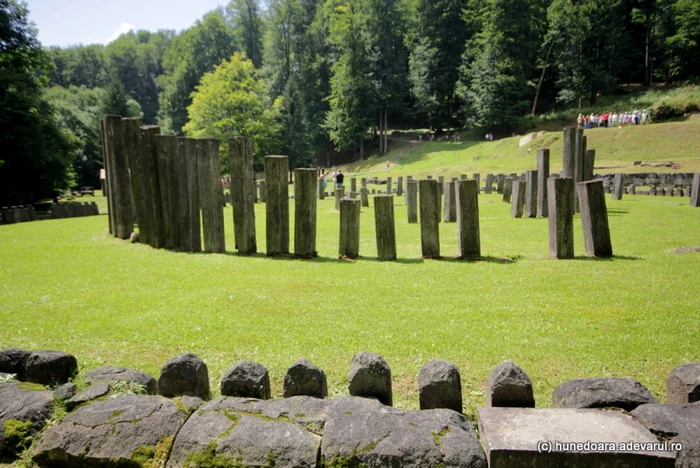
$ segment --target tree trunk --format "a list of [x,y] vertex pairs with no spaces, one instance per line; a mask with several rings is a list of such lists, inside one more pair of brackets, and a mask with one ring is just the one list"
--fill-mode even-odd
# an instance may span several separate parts
[[362,136],[360,136],[360,143],[359,141],[360,147],[360,159],[361,161],[364,160],[364,144]]
[[388,153],[388,117],[387,106],[385,103],[384,110],[384,153]]
[[543,66],[542,72],[538,83],[531,113],[532,116],[535,116],[539,97],[544,79],[549,58],[553,47],[554,42],[553,40],[548,50]]

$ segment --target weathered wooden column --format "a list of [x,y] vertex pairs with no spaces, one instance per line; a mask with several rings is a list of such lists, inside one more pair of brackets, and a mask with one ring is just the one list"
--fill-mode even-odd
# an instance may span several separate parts
[[289,253],[289,200],[288,177],[288,156],[266,156],[265,160],[266,192],[267,197],[266,212],[266,227],[267,255],[271,256]]
[[491,194],[492,193],[493,179],[493,174],[487,174],[486,179],[485,193],[487,194]]
[[298,256],[304,258],[312,258],[317,256],[316,245],[317,223],[317,200],[315,192],[318,173],[317,169],[296,169],[294,177],[295,181],[294,188],[295,218],[294,253]]
[[496,175],[497,193],[499,194],[503,194],[505,178],[505,174],[498,174]]
[[176,231],[175,220],[173,216],[177,208],[174,204],[176,203],[176,196],[177,187],[176,180],[171,180],[171,166],[174,165],[175,155],[178,150],[177,137],[173,136],[157,135],[155,138],[155,142],[157,157],[157,167],[161,204],[160,208],[161,212],[161,218],[163,223],[162,228],[159,232],[160,238],[159,243],[162,247],[171,250],[175,250],[175,235]]
[[320,179],[319,179],[317,183],[318,183],[317,189],[318,195],[318,199],[320,200],[324,200],[325,198],[325,192],[324,181]]
[[357,192],[357,179],[354,177],[350,179],[350,191],[353,192]]
[[369,207],[368,189],[365,187],[361,187],[360,190],[360,194],[361,206],[364,207]]
[[537,173],[537,217],[548,217],[548,201],[547,194],[548,186],[547,181],[549,177],[550,167],[550,153],[549,149],[542,149],[537,151],[537,164],[538,168]]
[[190,137],[186,141],[187,153],[185,169],[187,173],[187,190],[189,195],[188,199],[189,205],[189,228],[190,234],[189,236],[190,244],[186,250],[193,252],[202,252],[201,226],[200,207],[201,203],[199,199],[200,193],[198,183],[198,171],[199,153],[203,150],[201,141]]
[[420,208],[420,216],[422,255],[425,258],[440,258],[439,228],[439,220],[440,214],[438,209],[439,193],[437,181],[431,180],[421,180],[419,184]]
[[229,153],[229,164],[231,172],[231,180],[230,189],[233,212],[235,244],[239,254],[248,255],[256,253],[257,249],[255,221],[255,204],[256,196],[255,191],[256,187],[254,179],[253,166],[253,146],[251,137],[240,136],[228,139]]
[[526,183],[525,204],[524,217],[535,218],[537,215],[537,198],[538,188],[537,184],[538,180],[538,175],[537,171],[526,171]]
[[444,222],[453,222],[457,221],[456,196],[455,191],[456,187],[455,185],[456,181],[448,182],[443,184],[444,189],[444,207],[443,218]]
[[266,203],[267,201],[267,192],[266,181],[263,180],[258,182],[259,197],[258,197],[260,202],[262,203]]
[[593,180],[594,175],[594,171],[595,159],[596,151],[592,149],[586,151],[584,159],[583,168],[583,176],[582,181],[588,181]]
[[[160,128],[157,126],[141,126],[139,130],[139,158],[145,184],[146,184],[144,197],[147,211],[144,228],[141,232],[142,237],[141,241],[155,248],[161,248],[165,247],[164,231],[160,184],[158,173],[158,164],[155,137],[160,134]],[[143,222],[139,221],[140,229]]]
[[599,257],[609,257],[613,256],[608,220],[603,182],[601,181],[590,181],[578,183],[576,187],[580,204],[584,242],[587,254]]
[[396,249],[395,219],[394,214],[394,199],[393,195],[380,195],[374,198],[375,224],[378,260],[395,260],[397,256]]
[[126,156],[128,160],[129,172],[131,183],[132,202],[134,207],[135,222],[138,225],[139,237],[139,243],[148,243],[147,240],[150,239],[151,223],[147,203],[147,179],[143,162],[140,134],[141,120],[138,118],[122,118],[122,128],[123,142]]
[[[102,149],[104,178],[103,194],[107,199],[107,207],[108,231],[110,235],[116,236],[116,230],[114,226],[114,221],[115,209],[113,205],[113,197],[111,196],[109,174],[114,171],[109,167],[111,163],[111,154],[109,151],[106,133],[105,122],[106,118],[103,118],[100,122],[100,136]],[[52,207],[52,217],[54,217],[54,211]]]
[[572,178],[564,178],[552,177],[547,180],[548,190],[549,234],[549,246],[550,256],[561,259],[568,259],[574,257],[573,217],[573,197],[574,183]]
[[564,128],[563,141],[563,178],[569,178],[574,179],[575,173],[576,138],[577,137],[578,129],[574,127]]
[[361,178],[361,187],[365,187],[366,189],[367,185],[367,178]]
[[458,240],[460,253],[460,257],[465,259],[472,258],[477,258],[481,256],[480,245],[480,232],[479,219],[478,196],[478,187],[476,181],[472,180],[463,180],[455,182],[456,192],[457,215],[458,231]]
[[513,178],[510,176],[506,176],[504,181],[503,198],[503,202],[508,203],[510,203],[512,194]]
[[479,173],[475,173],[472,175],[472,179],[476,181],[478,190],[482,190],[480,188],[480,175]]
[[215,139],[200,140],[197,169],[198,179],[199,199],[202,217],[204,248],[205,252],[220,253],[225,251],[225,241],[223,193],[221,183],[219,141]]
[[623,195],[623,174],[617,172],[614,176],[613,190],[612,195],[613,200],[621,200]]
[[113,230],[116,238],[128,239],[133,231],[133,199],[130,174],[129,173],[129,159],[124,136],[124,125],[121,116],[107,115],[104,120],[105,139],[108,161],[110,188],[111,203],[114,209]]
[[414,180],[411,179],[407,180],[406,193],[407,219],[409,224],[418,223],[418,206],[417,202],[418,198],[418,182]]
[[522,182],[519,178],[515,178],[512,183],[512,193],[511,212],[511,216],[516,218],[520,218],[523,216],[525,199],[526,188],[526,182]]
[[340,222],[339,245],[339,257],[354,259],[359,256],[360,234],[360,216],[361,208],[360,201],[345,198],[340,201]]
[[438,188],[439,192],[438,203],[438,213],[441,214],[440,219],[441,220],[442,220],[443,208],[443,198],[445,193],[444,184],[444,176],[438,176]]
[[397,180],[397,193],[396,191],[397,196],[402,196],[404,191],[403,188],[403,177],[401,176],[399,176]]
[[690,207],[700,207],[700,173],[695,173],[693,179],[690,200]]
[[345,196],[345,188],[343,187],[336,187],[334,191],[335,201],[335,209],[338,210],[340,209],[340,202]]
[[387,182],[386,193],[387,195],[391,195],[393,193],[392,182],[392,177],[390,176],[388,177],[387,178]]
[[190,203],[189,180],[190,175],[187,171],[187,160],[191,157],[196,156],[189,153],[191,149],[188,139],[184,138],[178,138],[178,150],[176,154],[176,177],[178,188],[178,206],[177,229],[179,233],[177,249],[181,251],[190,251],[192,243],[192,239]]

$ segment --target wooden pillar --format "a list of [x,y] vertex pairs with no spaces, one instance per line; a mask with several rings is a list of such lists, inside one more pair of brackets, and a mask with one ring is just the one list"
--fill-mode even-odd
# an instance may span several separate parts
[[206,139],[200,141],[197,166],[198,178],[199,199],[202,217],[202,225],[204,248],[205,252],[220,253],[225,251],[225,241],[223,193],[221,183],[219,141],[215,139]]
[[[145,185],[144,197],[146,213],[144,223],[140,223],[141,239],[141,241],[155,248],[161,248],[165,246],[161,243],[164,237],[162,233],[163,227],[160,185],[158,174],[158,167],[155,137],[160,134],[160,128],[157,126],[141,126],[139,130],[139,163],[143,176],[143,181]],[[141,229],[142,224],[146,229]]]
[[462,180],[458,182],[455,182],[456,194],[458,233],[458,240],[460,253],[460,257],[465,259],[470,258],[477,258],[481,256],[480,245],[480,232],[479,219],[478,196],[478,186],[475,180]]
[[190,233],[189,237],[190,241],[190,245],[187,250],[193,252],[202,252],[201,228],[200,207],[201,203],[199,199],[200,193],[198,182],[198,164],[200,159],[199,154],[203,150],[202,146],[203,144],[201,140],[191,138],[186,140],[187,151],[186,166],[188,187],[189,215],[190,220],[189,229]]
[[569,178],[574,179],[575,175],[576,140],[578,129],[574,127],[564,128],[563,145],[563,178]]
[[538,188],[537,184],[538,180],[538,175],[537,171],[526,171],[526,179],[525,208],[524,213],[525,217],[534,218],[537,216],[537,198]]
[[476,181],[477,185],[477,187],[480,191],[480,175],[479,173],[475,173],[472,175],[472,179]]
[[288,179],[288,156],[266,156],[265,161],[265,168],[267,199],[266,210],[266,227],[267,255],[271,256],[289,253],[289,202]]
[[113,228],[116,237],[123,239],[128,239],[133,231],[133,200],[129,170],[128,154],[124,137],[124,125],[120,116],[107,115],[105,119],[105,130],[110,163],[110,188],[115,214]]
[[255,202],[256,196],[255,191],[256,187],[253,172],[253,143],[250,137],[241,136],[228,139],[229,153],[229,165],[231,172],[231,203],[233,207],[234,230],[235,244],[239,254],[248,255],[256,253],[257,249],[255,221]]
[[548,201],[547,194],[548,186],[547,181],[549,177],[550,165],[550,153],[549,149],[542,149],[537,151],[537,208],[536,213],[537,217],[548,217]]
[[396,249],[395,219],[394,212],[394,199],[393,195],[381,195],[374,198],[375,226],[377,246],[377,254],[379,260],[395,260],[397,256]]
[[356,200],[344,198],[340,202],[340,221],[339,244],[339,258],[345,258],[354,259],[359,256],[360,237],[360,217],[361,207],[360,200]]
[[263,180],[258,182],[259,198],[260,202],[265,203],[267,202],[267,191],[266,182],[267,181]]
[[613,254],[610,236],[603,181],[590,181],[578,183],[576,187],[580,204],[584,242],[587,254],[598,257],[611,257]]
[[515,178],[512,183],[512,193],[511,212],[511,216],[516,218],[520,218],[523,216],[525,199],[526,186],[526,182],[522,182],[519,178]]
[[296,169],[294,177],[295,181],[294,187],[295,219],[294,252],[297,256],[304,258],[311,258],[317,256],[316,245],[317,221],[317,200],[315,192],[318,173],[317,169]]
[[392,186],[392,177],[388,176],[390,177],[387,177],[387,182],[386,193],[387,195],[391,195],[393,193]]
[[[496,177],[497,189],[497,193],[499,194],[503,194],[504,187],[505,175],[503,174],[497,174]],[[465,179],[466,181],[466,177],[465,175]]]
[[123,136],[128,160],[132,191],[135,220],[138,226],[139,238],[139,243],[150,244],[151,237],[153,229],[153,224],[150,214],[148,198],[148,185],[149,181],[146,172],[145,162],[146,156],[142,147],[141,132],[141,120],[137,118],[123,118],[122,122]]
[[512,190],[513,178],[510,176],[506,176],[504,182],[503,196],[502,200],[506,203],[510,203],[511,202]]
[[325,192],[324,181],[320,179],[319,179],[317,183],[319,185],[317,186],[318,198],[320,200],[324,200],[325,198]]
[[191,146],[188,138],[178,138],[178,149],[176,161],[176,177],[178,188],[178,207],[177,228],[179,232],[179,241],[178,250],[186,252],[190,252],[193,241],[192,236],[192,216],[190,202],[191,193],[189,191],[190,185],[189,178],[195,174],[188,174],[187,160],[192,157],[196,157],[196,154],[190,154]]
[[[111,235],[116,236],[116,228],[114,222],[114,218],[116,209],[113,204],[114,198],[111,196],[109,175],[113,173],[113,169],[111,167],[111,161],[112,155],[111,150],[108,146],[108,140],[106,134],[105,119],[100,120],[100,133],[102,148],[104,172],[105,172],[105,180],[103,192],[104,196],[107,198],[108,222],[108,231]],[[54,213],[54,211],[52,207],[52,217]]]
[[171,181],[171,172],[170,167],[173,163],[174,155],[177,151],[177,137],[173,136],[156,135],[155,142],[157,161],[157,169],[161,204],[160,208],[161,212],[160,217],[162,221],[162,227],[157,232],[160,237],[157,242],[161,247],[171,250],[175,248],[173,210],[172,204],[174,199],[175,181]]
[[419,184],[420,208],[421,242],[422,246],[422,256],[425,258],[440,258],[439,228],[439,219],[440,215],[438,209],[439,193],[437,181],[431,180],[421,180]]
[[582,181],[588,181],[593,180],[594,175],[594,171],[595,159],[596,151],[592,149],[586,151],[584,159],[583,168],[583,176]]
[[693,179],[690,200],[690,207],[700,207],[700,173],[695,173]]
[[[439,215],[444,213],[443,208],[443,198],[445,193],[445,189],[444,186],[445,180],[444,176],[438,176],[438,188],[439,192],[438,201],[438,211]],[[442,219],[442,214],[439,220],[440,222]]]
[[486,179],[485,193],[487,194],[491,194],[492,192],[493,178],[493,174],[487,174]]
[[457,220],[456,196],[455,192],[456,186],[456,181],[452,181],[443,184],[444,189],[444,201],[443,218],[444,222],[456,222]]
[[549,248],[550,256],[561,259],[569,259],[574,257],[573,216],[573,197],[574,183],[572,178],[564,178],[552,177],[547,180],[548,190],[549,232]]
[[407,217],[408,223],[411,224],[418,223],[418,206],[417,202],[418,198],[418,182],[414,180],[407,180],[406,195]]
[[335,202],[335,208],[336,210],[340,210],[340,202],[345,196],[345,188],[343,187],[337,187],[337,185],[334,192]]
[[357,192],[357,179],[354,177],[350,179],[350,191],[353,192]]
[[613,200],[621,200],[623,195],[623,174],[617,172],[614,176],[613,190],[612,195]]
[[401,176],[399,176],[397,180],[397,193],[396,191],[397,196],[402,196],[404,191],[403,188],[403,177]]

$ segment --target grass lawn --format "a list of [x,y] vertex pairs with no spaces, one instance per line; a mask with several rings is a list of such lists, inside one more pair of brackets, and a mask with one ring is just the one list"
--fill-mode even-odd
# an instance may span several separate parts
[[[428,174],[453,176],[463,173],[482,173],[482,179],[488,173],[502,173],[521,172],[527,169],[536,169],[536,154],[538,149],[549,148],[551,156],[551,170],[557,172],[562,169],[562,151],[563,131],[546,133],[523,147],[519,147],[520,136],[488,142],[481,141],[445,142],[440,141],[423,143],[393,140],[389,154],[346,166],[346,170],[361,177],[411,175],[418,179]],[[656,163],[671,162],[682,165],[679,172],[700,172],[700,137],[700,119],[683,122],[672,122],[633,127],[589,129],[584,132],[588,139],[587,148],[596,150],[595,173],[673,172],[670,167],[635,166],[634,161],[641,161],[652,164]],[[385,162],[391,161],[391,169],[387,171]]]
[[[307,357],[327,372],[330,395],[347,395],[347,374],[352,354],[364,350],[380,353],[392,367],[396,407],[418,408],[417,377],[420,366],[434,358],[452,360],[461,370],[466,413],[484,403],[483,386],[492,367],[509,358],[524,368],[532,378],[538,406],[549,406],[554,387],[569,378],[601,376],[632,376],[663,400],[667,373],[678,364],[700,360],[697,332],[700,327],[700,253],[672,254],[677,247],[700,247],[700,209],[689,208],[688,198],[627,196],[621,201],[607,200],[615,259],[601,260],[585,258],[578,217],[575,222],[577,259],[561,262],[548,258],[547,219],[513,219],[498,194],[479,196],[483,261],[461,262],[450,259],[457,254],[456,223],[440,224],[443,261],[421,261],[419,224],[408,225],[402,198],[396,199],[398,262],[376,262],[373,209],[362,209],[361,258],[355,262],[337,260],[338,216],[330,199],[319,202],[318,260],[267,259],[263,254],[251,257],[174,253],[117,240],[108,235],[106,215],[0,226],[0,347],[61,350],[76,354],[83,371],[103,365],[129,366],[157,376],[163,363],[174,354],[193,351],[207,362],[214,392],[223,373],[238,359],[262,362],[270,371],[274,394],[281,397],[284,372],[297,358]],[[256,206],[259,250],[265,251],[264,204]],[[228,250],[233,250],[231,207],[225,213]]]

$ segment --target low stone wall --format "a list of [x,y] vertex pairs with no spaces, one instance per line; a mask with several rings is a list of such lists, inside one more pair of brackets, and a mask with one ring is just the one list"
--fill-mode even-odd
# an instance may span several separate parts
[[[510,360],[496,366],[488,377],[485,390],[486,406],[477,410],[478,434],[471,420],[463,415],[461,380],[457,366],[447,361],[433,360],[423,366],[418,374],[420,411],[406,411],[392,408],[391,368],[381,356],[363,351],[351,359],[348,377],[350,397],[328,398],[325,372],[303,358],[289,368],[284,379],[284,399],[271,400],[269,373],[261,364],[239,360],[221,377],[219,398],[210,399],[208,366],[194,354],[177,355],[164,364],[158,379],[139,371],[108,366],[90,371],[81,378],[88,385],[80,391],[69,380],[77,375],[77,358],[59,351],[0,350],[0,455],[21,456],[39,466],[112,467],[484,467],[700,467],[700,362],[676,367],[667,378],[667,404],[660,404],[644,386],[630,378],[575,379],[563,383],[555,389],[551,409],[535,409],[531,378]],[[8,379],[11,373],[20,381]]]
[[[99,208],[95,202],[87,203],[74,202],[76,203],[70,203],[52,204],[50,218],[55,219],[90,216],[99,215]],[[47,216],[43,215],[37,216],[33,206],[21,206],[2,207],[0,210],[0,225],[5,224],[12,224],[47,219]]]

